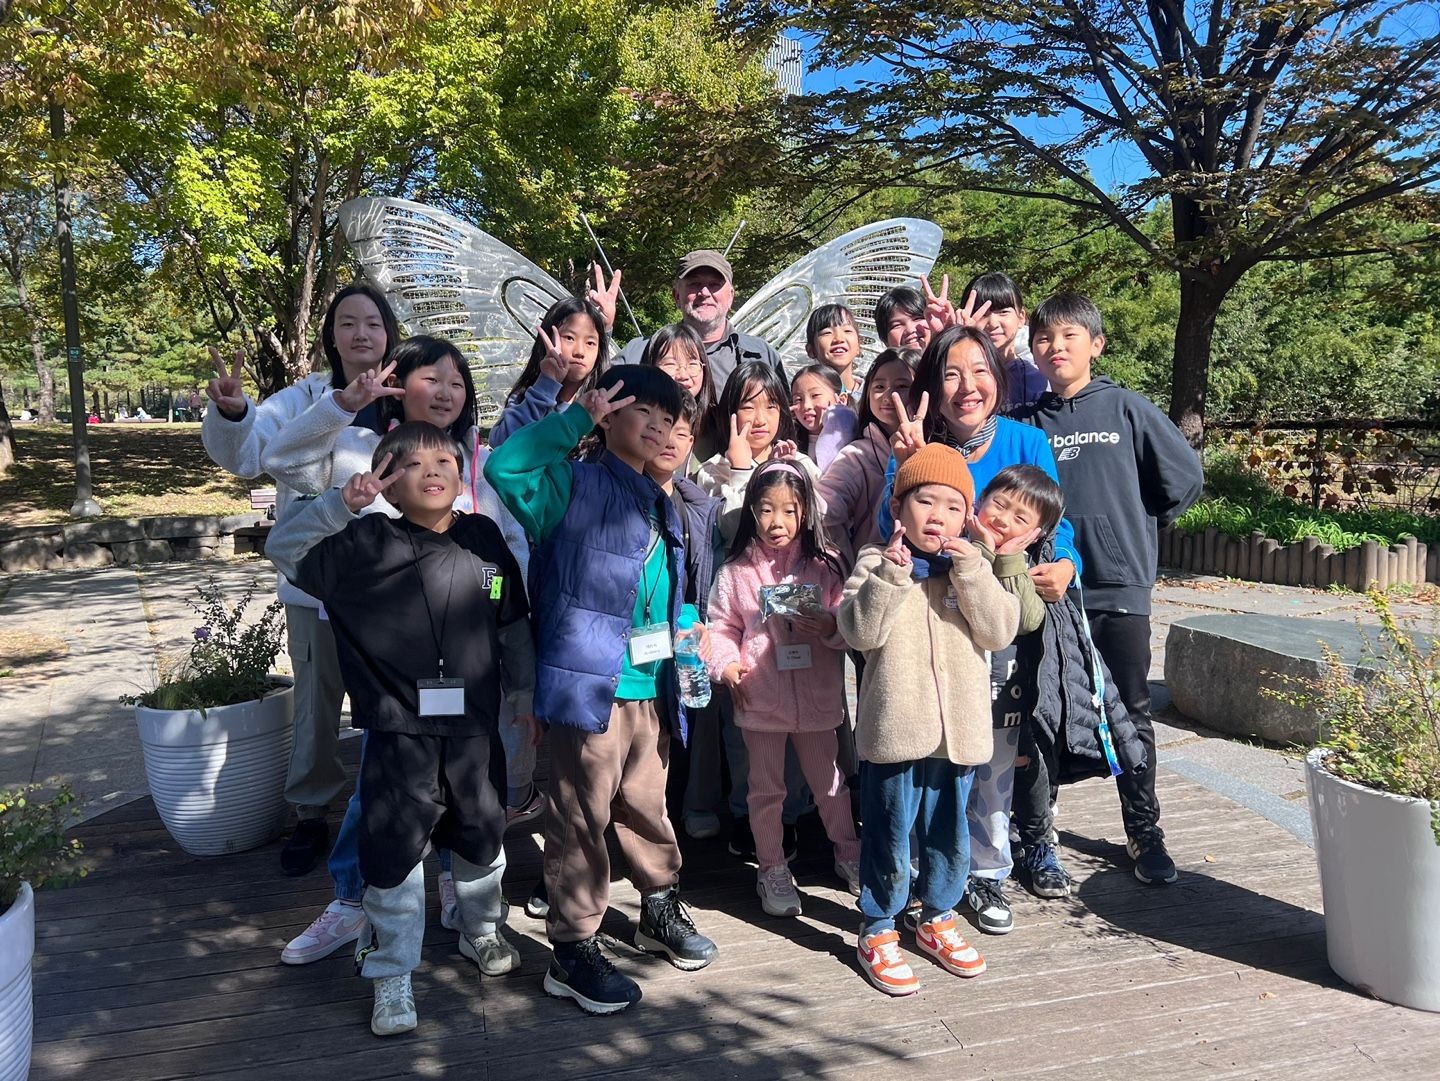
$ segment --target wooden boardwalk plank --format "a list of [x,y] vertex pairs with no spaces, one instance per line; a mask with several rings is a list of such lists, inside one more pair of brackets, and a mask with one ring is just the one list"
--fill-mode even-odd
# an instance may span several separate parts
[[[629,947],[639,899],[627,882],[616,882],[604,931],[616,941],[617,963],[641,982],[646,999],[619,1018],[591,1018],[539,991],[548,955],[542,924],[512,910],[512,927],[525,963],[504,980],[483,979],[455,952],[455,936],[437,926],[433,874],[424,962],[415,979],[422,1028],[415,1036],[381,1042],[367,1033],[370,989],[343,955],[296,969],[278,964],[278,951],[332,896],[323,869],[299,881],[279,876],[275,846],[214,861],[187,857],[165,834],[147,800],[118,809],[79,829],[95,867],[83,884],[37,898],[36,1045],[32,1077],[147,1081],[195,1077],[358,1081],[397,1077],[533,1078],[820,1077],[859,1071],[876,1078],[1166,1077],[1402,1078],[1438,1076],[1440,1017],[1374,1003],[1345,988],[1327,968],[1313,854],[1277,828],[1195,784],[1162,772],[1159,784],[1168,839],[1183,875],[1176,887],[1146,890],[1130,875],[1113,787],[1094,781],[1064,791],[1059,825],[1077,896],[1045,903],[1012,889],[1018,929],[1002,939],[976,936],[991,968],[980,980],[961,982],[916,957],[924,987],[907,1000],[887,1000],[867,985],[854,966],[854,900],[837,888],[817,825],[807,821],[797,871],[807,911],[798,921],[766,917],[754,893],[754,871],[725,855],[719,842],[687,842],[683,886],[700,924],[721,946],[721,959],[704,973],[684,974]],[[521,837],[511,842],[508,893],[523,897],[538,872],[539,845]]]

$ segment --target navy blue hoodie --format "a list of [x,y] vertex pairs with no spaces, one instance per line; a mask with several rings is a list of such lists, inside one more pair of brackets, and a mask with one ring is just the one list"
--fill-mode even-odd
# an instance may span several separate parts
[[1073,524],[1076,544],[1083,558],[1084,606],[1089,610],[1149,615],[1158,559],[1158,528],[1169,524],[1200,497],[1204,479],[1200,459],[1168,417],[1142,396],[1118,386],[1107,377],[1097,377],[1069,400],[1049,391],[1035,404],[1016,413],[1015,418],[1042,429],[1051,444],[1066,503],[1065,517]]

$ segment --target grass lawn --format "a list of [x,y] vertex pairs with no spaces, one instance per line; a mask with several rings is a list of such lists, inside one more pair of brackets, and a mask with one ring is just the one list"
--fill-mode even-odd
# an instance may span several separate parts
[[[249,511],[249,490],[272,485],[268,478],[244,480],[232,476],[211,462],[202,445],[199,424],[157,422],[90,425],[88,431],[94,493],[107,518],[165,515],[222,515]],[[75,493],[70,425],[16,424],[17,463],[0,482],[0,499],[6,525],[32,525],[68,522]]]

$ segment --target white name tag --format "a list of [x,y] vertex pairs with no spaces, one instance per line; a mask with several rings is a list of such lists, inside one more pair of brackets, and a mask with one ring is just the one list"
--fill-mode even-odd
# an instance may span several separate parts
[[438,678],[417,681],[418,713],[421,717],[463,716],[465,712],[465,686],[464,679]]
[[670,658],[673,654],[672,636],[669,623],[665,622],[631,629],[629,639],[629,656],[632,665],[639,666]]
[[958,598],[953,585],[947,586],[947,592],[944,599],[944,602],[947,608],[958,610]]
[[777,666],[780,671],[788,671],[812,668],[811,645],[805,644],[779,645],[777,653]]

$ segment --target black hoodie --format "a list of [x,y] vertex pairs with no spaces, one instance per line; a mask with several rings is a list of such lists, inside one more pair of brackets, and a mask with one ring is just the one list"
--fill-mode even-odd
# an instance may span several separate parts
[[1066,502],[1065,516],[1074,526],[1076,543],[1083,560],[1084,607],[1089,610],[1149,615],[1158,559],[1158,527],[1168,525],[1200,497],[1204,478],[1199,458],[1169,419],[1143,396],[1115,385],[1108,377],[1096,377],[1069,400],[1048,392],[1034,405],[1018,412],[1015,418],[1042,429],[1051,444]]

